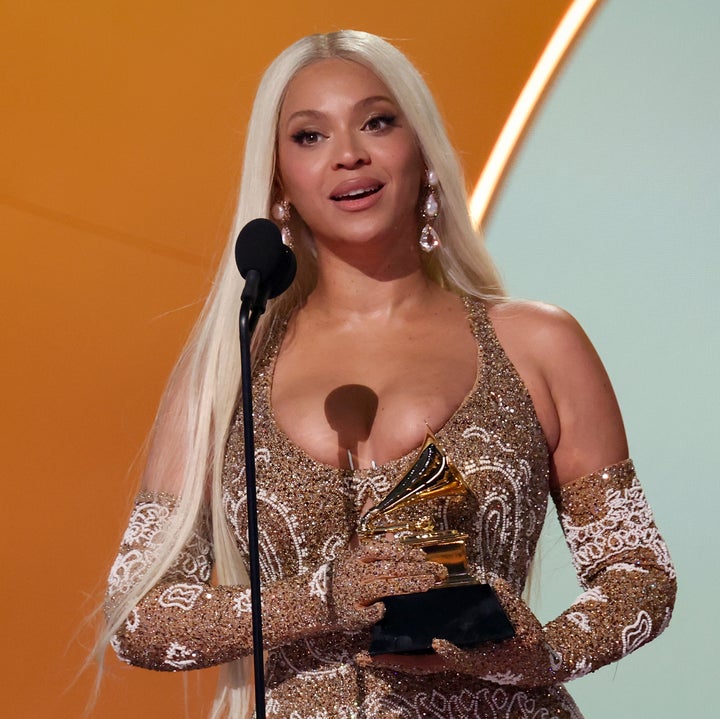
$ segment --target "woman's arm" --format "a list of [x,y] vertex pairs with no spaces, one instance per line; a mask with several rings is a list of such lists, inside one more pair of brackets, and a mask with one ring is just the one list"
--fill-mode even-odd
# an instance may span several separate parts
[[[249,588],[212,586],[210,582],[213,563],[210,525],[206,514],[197,525],[190,539],[163,577],[137,602],[113,639],[113,647],[123,661],[146,668],[171,671],[203,667],[231,660],[251,652],[252,637]],[[106,605],[108,609],[119,602],[157,558],[159,542],[170,523],[177,500],[173,495],[143,491],[137,497],[123,541],[109,577]],[[301,625],[307,636],[319,632],[329,624],[321,577],[308,574],[278,584],[267,591],[263,599],[265,637],[269,645],[291,641]],[[303,622],[298,622],[295,611],[303,613]]]
[[[238,586],[213,586],[210,582],[213,561],[209,521],[202,519],[184,548],[160,581],[139,599],[114,637],[112,644],[119,657],[128,663],[150,669],[172,671],[205,667],[235,659],[252,651],[252,633],[250,589]],[[341,552],[338,557],[310,572],[262,585],[263,632],[266,649],[304,638],[335,631],[357,631],[378,622],[385,610],[377,598],[393,594],[427,590],[443,573],[444,568],[425,561],[422,551],[397,546],[388,542],[378,542]],[[177,499],[170,494],[143,491],[138,496],[117,558],[111,570],[106,601],[108,610],[121,600],[153,562],[159,541],[169,525]]]
[[627,455],[627,443],[618,404],[601,361],[579,324],[567,312],[544,305],[511,303],[497,308],[495,324],[499,338],[529,388],[552,451],[551,477],[553,498],[584,592],[569,609],[542,629],[527,608],[519,602],[512,608],[525,631],[515,640],[477,652],[476,657],[439,643],[436,648],[457,670],[464,666],[516,684],[541,684],[572,679],[620,658],[658,635],[668,624],[676,592],[675,573],[665,545],[655,526],[653,516]]
[[[559,617],[543,628],[526,605],[501,581],[497,589],[519,633],[513,640],[463,651],[443,640],[433,642],[439,656],[414,668],[423,671],[449,670],[470,673],[494,682],[533,686],[565,681],[592,671],[631,652],[660,633],[670,620],[676,589],[675,574],[666,547],[655,526],[653,516],[627,456],[627,443],[620,413],[609,379],[592,345],[576,321],[564,311],[544,305],[511,302],[492,307],[491,316],[499,339],[529,390],[552,453],[551,480],[553,497],[584,593]],[[412,657],[375,661],[413,671]]]

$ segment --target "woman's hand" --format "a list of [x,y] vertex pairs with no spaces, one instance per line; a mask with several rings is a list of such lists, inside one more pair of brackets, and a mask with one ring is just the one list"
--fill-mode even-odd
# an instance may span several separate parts
[[366,650],[354,655],[355,663],[364,668],[377,668],[417,675],[430,674],[446,671],[452,671],[444,659],[436,653],[421,655],[387,654],[372,656]]
[[469,674],[500,684],[512,683],[535,685],[552,683],[551,655],[543,637],[542,627],[530,609],[516,594],[511,586],[501,578],[491,584],[516,631],[516,636],[502,642],[488,642],[471,649],[462,649],[444,639],[435,639],[432,644],[436,654],[426,655],[397,655],[389,654],[372,657],[366,652],[359,653],[354,659],[360,666],[382,668],[414,674],[425,674],[447,671]]
[[345,631],[358,631],[378,622],[383,617],[385,609],[380,599],[387,596],[427,591],[448,574],[444,566],[427,560],[424,552],[420,549],[408,547],[392,540],[364,542],[348,548],[334,561],[331,590],[331,599],[337,623]]
[[541,624],[527,605],[503,579],[497,579],[492,585],[516,632],[513,638],[499,642],[488,642],[471,649],[462,649],[443,639],[433,639],[433,649],[442,659],[447,670],[468,674],[496,683],[530,687],[551,684],[554,680],[552,651],[546,642]]

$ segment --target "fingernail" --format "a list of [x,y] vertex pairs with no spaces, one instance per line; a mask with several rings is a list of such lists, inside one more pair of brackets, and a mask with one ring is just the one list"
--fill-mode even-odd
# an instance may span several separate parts
[[434,571],[439,578],[443,579],[447,577],[449,573],[448,568],[444,565],[440,563],[436,562],[432,562],[433,568]]
[[362,651],[356,654],[354,658],[357,665],[366,668],[372,665],[372,659],[367,651]]

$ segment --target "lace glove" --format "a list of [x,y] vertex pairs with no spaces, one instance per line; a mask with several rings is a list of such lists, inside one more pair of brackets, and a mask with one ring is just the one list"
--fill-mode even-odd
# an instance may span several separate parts
[[[237,586],[211,586],[210,579],[213,561],[209,522],[205,517],[199,523],[186,546],[159,582],[139,600],[113,638],[112,646],[124,662],[152,669],[172,671],[199,668],[232,660],[252,652],[251,589]],[[344,629],[356,631],[375,623],[384,610],[381,604],[363,606],[392,591],[414,591],[433,583],[435,575],[400,578],[385,578],[388,571],[409,571],[403,562],[393,561],[401,554],[387,542],[387,547],[346,550],[337,559],[318,567],[315,571],[264,584],[262,590],[263,632],[265,646],[270,648],[311,636]],[[176,502],[175,496],[159,493],[141,492],[138,496],[119,553],[111,570],[106,598],[108,616],[126,593],[130,591],[154,560],[159,540],[166,528]],[[418,571],[421,564],[416,558],[408,562]],[[424,561],[424,567],[437,566]]]
[[502,602],[516,627],[517,637],[501,644],[463,651],[446,642],[438,640],[432,644],[448,668],[474,674],[490,681],[531,687],[566,681],[584,675],[632,652],[662,632],[670,620],[676,589],[675,573],[665,544],[658,531],[630,459],[564,485],[553,497],[580,581],[585,591],[567,611],[542,629],[530,610],[502,584],[497,587]]

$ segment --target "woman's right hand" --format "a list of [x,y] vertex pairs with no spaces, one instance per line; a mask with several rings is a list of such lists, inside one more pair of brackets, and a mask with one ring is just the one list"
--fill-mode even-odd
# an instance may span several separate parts
[[425,554],[421,549],[405,546],[394,540],[374,540],[352,544],[334,560],[331,589],[331,601],[337,623],[344,631],[358,631],[378,622],[384,616],[385,608],[380,600],[387,596],[427,591],[447,576],[447,570],[443,565],[427,560]]

